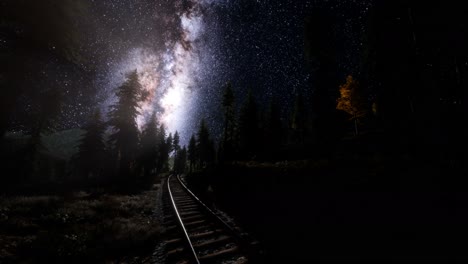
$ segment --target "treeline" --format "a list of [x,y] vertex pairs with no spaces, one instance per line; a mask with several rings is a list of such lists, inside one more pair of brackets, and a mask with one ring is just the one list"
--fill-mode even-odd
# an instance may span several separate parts
[[[429,21],[437,16],[439,9],[433,5],[419,5],[402,1],[382,1],[372,6],[367,17],[365,30],[358,33],[362,48],[355,58],[360,62],[352,69],[343,68],[342,63],[346,58],[346,43],[340,39],[342,24],[335,11],[325,6],[319,7],[306,18],[304,28],[304,47],[306,62],[311,75],[310,94],[297,94],[294,102],[278,102],[274,99],[266,106],[260,106],[251,92],[243,102],[236,102],[230,83],[226,86],[221,107],[224,117],[223,134],[217,149],[219,162],[234,160],[281,160],[319,158],[333,158],[337,156],[354,157],[358,155],[369,157],[379,157],[391,162],[407,158],[424,163],[429,161],[456,169],[461,167],[466,159],[467,140],[463,135],[467,123],[465,101],[468,76],[468,60],[466,54],[466,47],[458,46],[456,50],[451,50],[452,43],[444,39],[444,34],[430,35]],[[451,37],[463,39],[460,29],[446,24],[444,20],[435,20],[436,24],[450,31]],[[283,105],[292,105],[287,113],[280,111]],[[438,41],[416,41],[431,38]]]
[[[326,6],[318,7],[305,19],[305,53],[310,72],[314,78],[310,86],[315,89],[311,100],[311,107],[317,118],[315,128],[319,141],[333,145],[339,132],[341,114],[346,113],[346,118],[355,122],[355,133],[360,133],[360,126],[364,125],[378,133],[368,140],[359,142],[352,151],[369,148],[377,149],[390,160],[400,160],[404,157],[409,157],[414,161],[418,160],[422,163],[438,164],[454,168],[461,167],[466,161],[465,152],[468,146],[466,138],[467,110],[466,106],[468,79],[468,59],[466,51],[467,36],[462,29],[466,25],[466,21],[462,20],[464,9],[461,4],[446,5],[430,2],[422,4],[411,1],[376,1],[370,8],[363,22],[364,28],[357,29],[360,51],[355,58],[360,62],[351,73],[342,68],[342,61],[346,59],[347,44],[342,38],[344,28],[338,12]],[[344,74],[354,75],[344,81]]]
[[[189,155],[190,167],[201,168],[216,162],[222,163],[237,160],[247,160],[268,161],[283,160],[324,155],[324,149],[330,149],[330,140],[324,140],[318,136],[317,129],[322,128],[321,120],[316,116],[308,103],[310,99],[299,93],[295,98],[288,113],[283,113],[279,102],[274,98],[265,106],[260,105],[250,90],[242,102],[236,101],[231,81],[225,85],[220,108],[223,114],[223,124],[222,135],[218,142],[214,142],[208,133],[204,119],[202,120],[197,133],[192,136],[188,149]],[[356,120],[356,124],[360,123],[369,111],[367,105],[363,105],[357,99],[361,96],[354,96],[350,98],[340,98],[343,103],[354,109],[359,108],[359,115],[354,115],[347,109],[335,109],[336,115],[340,117],[333,127],[325,137],[336,139],[349,131],[345,126],[350,119]],[[343,89],[353,90],[352,95],[359,93],[357,80],[350,84],[346,83],[342,85]],[[351,115],[346,116],[345,111]]]
[[107,183],[111,184],[120,182],[131,183],[149,181],[158,174],[172,169],[179,174],[186,170],[187,151],[185,146],[180,146],[180,137],[177,131],[173,134],[167,132],[164,124],[159,124],[156,114],[154,112],[140,130],[137,123],[137,117],[140,113],[138,103],[147,96],[139,81],[136,70],[127,74],[126,79],[116,92],[117,102],[110,106],[107,121],[105,121],[100,111],[96,109],[87,123],[82,129],[84,132],[77,143],[77,151],[68,161],[64,158],[55,156],[44,145],[45,125],[54,115],[45,116],[38,128],[33,130],[30,136],[25,137],[27,141],[17,150],[9,149],[3,139],[2,154],[5,162],[2,166],[7,175],[1,179],[8,182],[60,182]]
[[79,177],[89,178],[110,177],[124,179],[147,178],[170,169],[169,162],[171,154],[174,158],[173,170],[179,173],[185,171],[187,152],[185,147],[180,147],[180,138],[178,132],[167,134],[164,124],[159,124],[154,112],[140,132],[136,121],[139,114],[138,102],[145,99],[146,95],[139,81],[137,71],[128,73],[126,81],[116,91],[117,101],[110,109],[108,122],[103,122],[98,110],[85,128],[86,133],[81,140],[78,153],[74,159],[76,167],[75,172]]

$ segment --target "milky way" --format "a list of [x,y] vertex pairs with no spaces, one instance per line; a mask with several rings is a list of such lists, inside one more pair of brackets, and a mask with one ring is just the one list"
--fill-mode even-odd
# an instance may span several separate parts
[[[105,114],[116,99],[115,92],[125,79],[125,73],[137,69],[144,88],[150,93],[150,97],[140,104],[142,115],[137,118],[140,127],[152,112],[156,111],[160,121],[172,132],[179,130],[182,144],[195,132],[201,118],[205,119],[214,137],[218,140],[221,133],[222,116],[220,110],[220,99],[225,83],[231,81],[235,91],[237,110],[243,101],[248,90],[252,90],[262,110],[272,98],[281,103],[283,115],[288,116],[294,96],[299,93],[307,94],[312,91],[310,70],[306,66],[304,55],[304,20],[315,8],[323,8],[331,11],[335,21],[335,33],[342,44],[337,52],[343,77],[358,70],[366,15],[372,1],[336,0],[325,1],[313,0],[256,0],[92,0],[34,1],[30,4],[12,0],[7,0],[2,7],[11,26],[13,38],[2,40],[0,44],[11,50],[11,61],[19,62],[17,68],[29,67],[29,81],[22,84],[25,88],[18,103],[17,120],[23,120],[20,114],[34,112],[34,94],[48,86],[55,86],[62,89],[65,99],[60,122],[62,129],[82,126],[94,108],[99,107]],[[24,50],[17,42],[24,41]],[[15,27],[24,28],[20,32]]]
[[[152,111],[156,111],[161,122],[166,125],[171,132],[178,130],[182,137],[182,142],[186,142],[195,129],[200,119],[205,118],[216,138],[221,132],[220,97],[225,83],[230,80],[234,85],[238,106],[242,103],[247,90],[253,90],[260,104],[266,105],[273,97],[283,104],[283,112],[287,112],[291,101],[298,92],[308,93],[310,89],[309,74],[305,66],[303,39],[304,17],[315,7],[326,5],[337,12],[337,16],[341,15],[343,40],[349,42],[349,50],[359,50],[359,38],[356,33],[363,28],[352,28],[355,23],[362,25],[362,17],[370,3],[350,1],[334,1],[324,4],[319,1],[209,1],[198,0],[196,1],[129,1],[119,2],[111,1],[105,6],[112,15],[109,27],[118,32],[103,40],[111,54],[118,54],[118,58],[108,60],[101,92],[102,106],[105,110],[115,99],[112,95],[115,88],[123,81],[124,73],[136,68],[140,74],[142,85],[152,94],[147,101],[141,102],[142,114],[138,120],[141,126]],[[343,70],[351,72],[355,64],[356,52],[345,52],[341,62]],[[349,6],[358,14],[344,15],[350,13]],[[114,21],[117,17],[123,21]],[[130,6],[133,11],[127,11]]]
[[[154,110],[157,114],[160,122],[165,125],[170,132],[180,131],[182,142],[186,142],[190,134],[189,130],[193,129],[194,111],[196,107],[194,97],[198,95],[200,75],[208,65],[201,64],[209,54],[205,49],[209,39],[215,37],[213,31],[208,38],[205,29],[205,15],[214,5],[223,4],[217,1],[170,2],[164,3],[153,2],[153,5],[141,6],[141,2],[135,1],[133,8],[140,10],[135,17],[123,14],[121,24],[111,26],[122,29],[116,36],[123,36],[124,41],[113,43],[102,39],[103,43],[108,43],[112,54],[114,49],[118,50],[118,58],[107,59],[107,63],[103,65],[104,74],[100,76],[100,86],[104,87],[99,94],[102,109],[106,110],[117,99],[113,96],[116,87],[124,81],[125,73],[135,69],[138,71],[143,88],[149,92],[150,96],[147,100],[140,102],[141,114],[138,118],[138,123],[141,127]],[[137,34],[138,41],[127,40],[126,30],[132,32],[135,20],[144,20],[144,28],[158,28],[157,32]],[[115,13],[120,7],[110,5],[114,9],[112,19],[116,18]],[[120,5],[128,6],[128,1]],[[111,20],[111,24],[116,22]],[[112,35],[110,39],[115,39]]]

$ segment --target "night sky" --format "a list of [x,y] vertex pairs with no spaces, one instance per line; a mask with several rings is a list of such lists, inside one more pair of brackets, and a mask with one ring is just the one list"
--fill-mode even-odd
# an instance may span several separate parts
[[94,108],[100,108],[105,114],[115,100],[114,91],[124,80],[124,73],[137,68],[142,83],[152,96],[146,101],[141,103],[142,115],[138,121],[140,125],[155,109],[161,121],[173,132],[177,129],[181,134],[181,142],[186,143],[201,118],[205,118],[213,134],[218,138],[221,132],[220,100],[224,83],[231,81],[235,91],[237,105],[242,103],[248,90],[252,90],[261,106],[265,106],[273,98],[280,102],[284,116],[290,111],[294,96],[299,93],[306,94],[313,92],[312,78],[306,63],[304,48],[304,20],[315,10],[326,10],[333,15],[333,33],[340,42],[337,49],[342,77],[357,72],[368,11],[372,5],[371,1],[349,1],[216,0],[173,1],[169,0],[103,0],[25,1],[7,0],[2,2],[1,10],[2,19],[0,41],[2,55],[11,63],[10,73],[21,71],[22,79],[17,81],[19,95],[11,122],[13,129],[27,129],[31,114],[35,111],[34,100],[36,94],[55,86],[61,90],[65,101],[56,125],[56,129],[68,129],[82,126]]

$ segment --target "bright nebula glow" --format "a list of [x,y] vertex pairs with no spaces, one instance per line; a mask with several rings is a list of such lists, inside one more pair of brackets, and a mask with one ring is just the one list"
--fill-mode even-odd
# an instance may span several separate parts
[[172,58],[166,69],[169,76],[165,81],[166,86],[164,92],[159,100],[160,105],[163,110],[160,117],[160,121],[167,126],[169,131],[173,132],[176,130],[181,131],[185,112],[184,107],[188,102],[187,98],[190,93],[190,88],[193,84],[192,76],[197,65],[192,53],[184,49],[180,43],[176,43],[172,54]]
[[[184,106],[188,105],[194,82],[194,78],[199,68],[199,59],[194,46],[201,32],[201,17],[193,15],[192,16],[182,15],[181,20],[182,26],[184,33],[183,39],[179,42],[175,44],[173,51],[173,57],[168,64],[171,75],[169,79],[169,86],[160,100],[161,107],[164,109],[160,120],[167,126],[169,131],[182,130],[184,123],[184,115],[190,114],[185,110],[189,108]],[[191,47],[184,47],[184,43],[190,43]]]
[[114,67],[116,70],[109,71],[110,75],[107,81],[108,87],[103,93],[109,93],[113,96],[107,96],[107,99],[103,106],[105,110],[116,101],[115,93],[115,89],[124,82],[126,73],[130,72],[136,69],[139,75],[139,79],[143,89],[149,92],[148,98],[144,101],[140,102],[140,111],[142,115],[138,117],[137,122],[140,127],[143,123],[145,114],[153,111],[153,107],[157,91],[156,87],[160,86],[161,75],[158,69],[160,65],[159,57],[155,54],[148,50],[140,48],[137,48],[130,51],[126,57]]
[[[145,101],[140,102],[140,108],[141,115],[138,117],[137,122],[140,128],[153,111],[156,111],[159,121],[167,127],[168,131],[173,133],[176,131],[183,132],[186,128],[192,106],[195,93],[196,84],[195,77],[200,69],[200,62],[198,49],[197,45],[200,43],[200,39],[203,35],[204,31],[203,15],[199,10],[208,1],[203,1],[197,3],[189,10],[179,15],[180,23],[182,34],[177,41],[167,42],[164,50],[145,48],[135,48],[129,51],[127,56],[115,66],[116,70],[110,70],[114,73],[110,76],[109,86],[114,94],[115,90],[124,80],[124,73],[137,69],[140,77],[140,81],[144,89],[148,91],[150,95]],[[107,100],[107,106],[115,102],[116,98],[113,96]]]

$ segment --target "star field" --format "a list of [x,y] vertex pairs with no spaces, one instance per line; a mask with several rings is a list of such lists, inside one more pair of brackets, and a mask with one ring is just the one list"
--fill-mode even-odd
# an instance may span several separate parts
[[304,19],[316,8],[324,8],[332,10],[336,17],[335,33],[345,45],[339,50],[340,56],[340,70],[345,74],[354,73],[358,68],[362,45],[361,35],[365,29],[365,19],[371,5],[369,1],[231,1],[227,4],[214,7],[206,22],[207,31],[214,35],[205,44],[204,53],[209,55],[206,64],[214,65],[206,70],[201,81],[203,91],[197,99],[197,120],[202,116],[207,118],[214,134],[219,136],[221,132],[222,117],[219,112],[220,98],[224,83],[229,80],[233,83],[238,105],[241,105],[248,90],[252,90],[261,107],[265,107],[273,97],[280,102],[285,116],[291,109],[291,105],[296,94],[301,93],[307,96],[313,89],[310,83],[311,76],[304,57]]
[[[144,87],[151,93],[151,99],[141,103],[143,113],[138,123],[143,124],[152,111],[156,111],[161,121],[166,124],[171,132],[179,129],[182,143],[186,143],[202,117],[206,119],[212,133],[217,139],[221,133],[222,117],[220,113],[220,100],[225,82],[231,81],[235,90],[237,106],[241,105],[248,90],[252,90],[262,109],[273,98],[280,102],[283,114],[288,116],[294,96],[299,93],[308,95],[314,88],[311,81],[314,77],[307,65],[304,53],[304,20],[316,9],[323,9],[333,15],[333,33],[338,41],[339,66],[343,76],[358,72],[363,43],[362,34],[366,29],[366,18],[372,1],[298,1],[202,0],[182,1],[146,0],[92,0],[74,1],[68,0],[58,5],[38,4],[25,12],[24,17],[33,12],[44,25],[38,25],[31,34],[42,50],[32,55],[28,62],[31,67],[29,74],[39,81],[34,83],[35,89],[25,89],[18,103],[20,110],[13,122],[20,127],[34,106],[33,95],[48,86],[59,86],[65,100],[56,127],[60,129],[80,127],[95,107],[99,107],[105,113],[114,101],[115,89],[123,82],[125,72],[135,69],[139,71]],[[13,39],[3,38],[1,43],[7,46]],[[13,8],[16,4],[12,1],[7,4]]]

